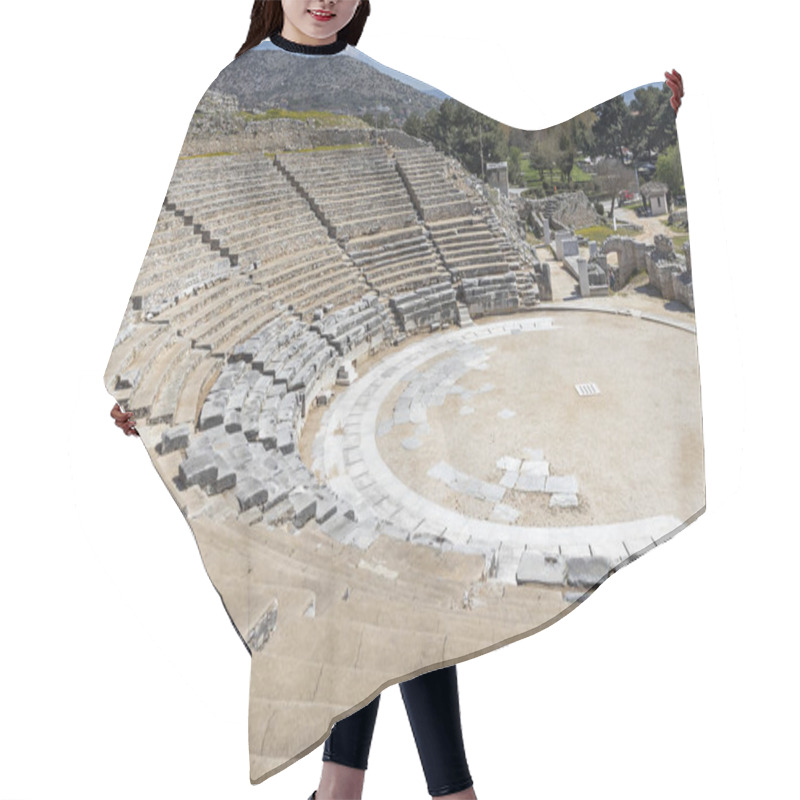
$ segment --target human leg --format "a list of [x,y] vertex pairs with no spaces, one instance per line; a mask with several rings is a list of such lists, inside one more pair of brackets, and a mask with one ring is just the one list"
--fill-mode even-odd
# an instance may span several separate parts
[[432,671],[400,684],[401,691],[429,790],[431,797],[474,798],[473,783],[467,763],[461,726],[456,667],[452,667]]
[[379,694],[372,702],[353,714],[334,724],[331,734],[325,743],[323,754],[323,769],[319,787],[314,800],[360,800],[362,791],[380,698]]

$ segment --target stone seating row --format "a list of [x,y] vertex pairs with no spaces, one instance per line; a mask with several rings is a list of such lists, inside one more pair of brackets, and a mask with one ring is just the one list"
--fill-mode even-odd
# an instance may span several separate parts
[[434,244],[441,255],[445,266],[456,279],[477,277],[494,274],[503,274],[510,270],[519,269],[519,261],[513,260],[512,251],[504,239],[493,234],[482,217],[475,215],[468,217],[462,217],[427,223]]
[[344,151],[332,159],[326,151],[301,154],[279,154],[275,160],[309,200],[334,237],[340,238],[364,235],[410,225],[416,223],[416,213],[408,195],[384,148],[360,148]]
[[330,344],[340,357],[344,357],[368,338],[375,346],[385,339],[390,340],[392,328],[391,320],[384,306],[377,296],[362,298],[358,303],[328,314],[312,323],[310,327]]
[[305,250],[298,250],[259,268],[251,274],[252,280],[265,288],[276,301],[310,318],[316,308],[329,304],[336,307],[346,306],[359,298],[370,288],[360,273],[349,261],[339,246],[328,240],[323,246]]
[[477,278],[464,278],[461,283],[460,293],[472,317],[503,313],[518,310],[520,305],[516,274],[510,271],[502,275],[493,275]]
[[[298,247],[322,243],[328,234],[308,204],[269,159],[259,156],[247,158],[248,169],[243,180],[238,175],[230,177],[223,170],[209,182],[205,170],[214,176],[219,169],[218,158],[224,163],[228,157],[204,158],[201,165],[193,164],[189,175],[182,173],[187,160],[179,163],[175,173],[184,179],[172,181],[167,196],[168,204],[184,216],[212,247],[230,256],[233,264],[255,260],[266,261]],[[289,220],[292,226],[288,228],[284,220]]]
[[462,217],[472,213],[473,202],[447,178],[447,163],[445,157],[431,146],[421,148],[399,149],[395,151],[395,159],[398,170],[423,220],[427,222],[453,217]]
[[[119,347],[109,368],[110,381],[118,387],[122,384],[129,392],[126,401],[128,410],[152,423],[176,421],[175,413],[196,369],[208,372],[216,360],[212,355],[225,356],[238,341],[260,328],[275,315],[273,304],[266,300],[264,290],[242,275],[235,275],[212,288],[180,301],[158,317],[159,323],[139,322],[130,338]],[[181,417],[194,414],[191,398],[187,396]]]
[[415,230],[407,229],[352,239],[347,242],[346,249],[351,260],[362,272],[368,284],[373,288],[387,295],[408,291],[432,281],[440,282],[450,278],[424,229],[420,226],[415,226]]
[[405,333],[413,333],[426,327],[432,331],[444,326],[458,322],[458,313],[455,288],[451,282],[447,281],[417,289],[413,291],[390,298],[390,306],[397,318],[400,329]]
[[159,214],[157,226],[130,297],[131,309],[144,315],[155,315],[175,304],[178,300],[213,285],[231,274],[231,264],[228,259],[204,246],[200,238],[173,213],[162,208]]

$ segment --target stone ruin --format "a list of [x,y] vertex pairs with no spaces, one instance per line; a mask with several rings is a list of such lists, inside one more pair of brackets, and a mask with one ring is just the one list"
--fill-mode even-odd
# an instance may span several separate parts
[[617,267],[610,267],[614,289],[619,289],[626,285],[635,272],[646,270],[646,251],[649,246],[644,242],[636,241],[628,237],[618,236],[611,236],[604,241],[602,249],[603,254],[616,253],[618,262]]
[[676,227],[688,231],[688,216],[687,209],[684,208],[671,212],[668,218],[667,224],[672,227]]
[[580,297],[603,296],[608,295],[610,282],[609,269],[605,254],[598,253],[596,241],[589,241],[589,259],[580,256],[579,246],[583,243],[580,238],[570,231],[560,231],[555,234],[555,250],[557,258],[561,261],[567,270],[578,282]]
[[499,190],[503,195],[507,197],[509,193],[508,172],[508,167],[507,162],[486,163],[486,181],[488,185]]
[[646,269],[650,282],[660,293],[665,300],[676,300],[682,303],[694,311],[690,250],[688,241],[684,246],[684,255],[675,254],[673,241],[670,237],[660,234],[655,236],[654,244],[646,254]]
[[589,199],[582,190],[560,194],[541,199],[524,197],[519,212],[538,237],[543,239],[546,223],[553,232],[605,224],[603,218],[598,215]]

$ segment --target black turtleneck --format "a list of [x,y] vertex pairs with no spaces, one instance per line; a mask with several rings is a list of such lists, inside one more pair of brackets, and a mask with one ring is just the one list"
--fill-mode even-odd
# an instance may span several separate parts
[[325,55],[339,53],[347,47],[347,41],[343,38],[339,38],[333,43],[321,45],[312,45],[300,44],[283,37],[280,32],[275,32],[270,36],[270,40],[273,44],[282,49],[291,52],[312,55]]

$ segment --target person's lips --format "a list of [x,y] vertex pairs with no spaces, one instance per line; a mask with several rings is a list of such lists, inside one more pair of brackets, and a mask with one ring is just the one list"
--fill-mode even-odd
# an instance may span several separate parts
[[308,13],[312,15],[312,17],[321,21],[326,21],[330,19],[336,15],[334,13],[317,10],[309,10]]

